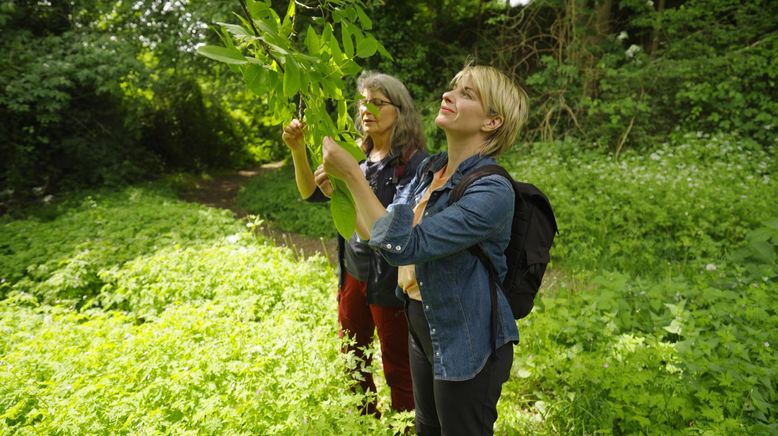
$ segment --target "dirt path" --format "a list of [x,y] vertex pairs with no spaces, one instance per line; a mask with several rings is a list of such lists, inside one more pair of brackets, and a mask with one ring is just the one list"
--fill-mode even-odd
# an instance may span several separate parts
[[[229,209],[239,218],[245,217],[247,212],[236,207],[236,199],[239,189],[253,177],[267,171],[272,171],[280,168],[281,163],[272,163],[250,170],[245,170],[216,174],[206,180],[198,179],[194,185],[182,192],[181,196],[184,200],[203,204],[212,207]],[[320,239],[298,234],[280,231],[271,223],[266,222],[260,229],[261,233],[277,245],[290,247],[298,256],[305,258],[318,253],[323,254],[329,258],[331,265],[337,263],[337,243],[335,239]]]

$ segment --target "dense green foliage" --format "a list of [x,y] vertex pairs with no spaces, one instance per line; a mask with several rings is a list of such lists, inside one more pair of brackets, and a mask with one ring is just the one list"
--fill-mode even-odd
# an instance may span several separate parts
[[[334,276],[322,257],[298,263],[289,250],[270,246],[255,237],[225,212],[183,203],[163,191],[132,187],[124,191],[90,196],[48,211],[47,219],[8,220],[2,224],[2,282],[5,297],[0,307],[0,432],[69,433],[206,431],[248,434],[338,434],[383,433],[376,420],[343,411],[356,409],[361,397],[350,393],[344,367],[357,363],[340,353],[335,314]],[[408,419],[394,415],[395,426],[404,426]]]
[[518,179],[531,181],[542,187],[554,205],[560,228],[555,244],[555,257],[566,265],[589,270],[598,270],[602,266],[635,274],[645,273],[647,264],[652,266],[651,271],[662,272],[681,266],[696,268],[721,261],[728,250],[744,242],[748,232],[763,225],[776,216],[778,201],[775,194],[778,190],[776,156],[752,141],[730,136],[695,135],[675,136],[668,142],[639,153],[626,153],[619,159],[596,152],[582,152],[571,142],[539,143],[534,145],[531,153],[512,154],[504,159]]
[[[278,126],[298,111],[297,91],[302,91],[318,133],[348,129],[343,103],[354,96],[352,75],[358,71],[356,64],[394,74],[404,80],[420,105],[432,150],[442,147],[443,139],[433,122],[442,90],[467,57],[502,68],[529,89],[532,119],[521,140],[573,138],[593,147],[619,153],[625,148],[648,149],[664,141],[670,132],[738,133],[768,148],[774,146],[778,112],[775,94],[778,48],[775,27],[778,3],[767,0],[599,0],[594,7],[588,0],[534,0],[523,6],[509,7],[504,0],[365,1],[363,14],[350,6],[363,4],[357,0],[317,2],[312,8],[300,3],[285,21],[293,1],[250,1],[258,22],[279,24],[263,37],[278,63],[256,55],[239,76],[225,66],[195,55],[195,47],[233,40],[241,50],[258,46],[238,2],[86,1],[39,2],[27,0],[0,1],[0,49],[0,115],[5,122],[0,133],[0,211],[15,206],[16,201],[41,197],[72,186],[116,184],[154,176],[161,170],[199,170],[281,158],[286,150],[277,138]],[[288,80],[270,73],[285,70],[292,58]],[[220,33],[218,23],[233,23],[230,32]],[[271,90],[278,86],[286,100],[273,98]],[[332,128],[325,111],[341,121]],[[324,92],[307,92],[320,84],[324,84]],[[375,53],[393,53],[393,60]]]
[[0,29],[4,33],[0,45],[0,118],[4,119],[0,133],[0,203],[0,211],[17,202],[79,186],[117,185],[155,176],[162,170],[194,170],[235,165],[259,157],[269,158],[272,153],[256,151],[264,121],[253,113],[258,100],[239,90],[229,74],[222,77],[221,68],[193,55],[194,45],[206,38],[202,21],[229,14],[230,8],[223,6],[184,6],[183,2],[91,2],[76,0],[48,2],[21,1],[0,1]]
[[[182,203],[163,188],[139,187],[80,196],[39,210],[26,219],[5,219],[0,228],[3,299],[0,303],[0,428],[5,432],[189,431],[379,434],[407,426],[410,416],[391,414],[380,421],[350,413],[362,399],[348,391],[343,366],[356,363],[339,352],[334,294],[335,277],[322,258],[296,262],[290,250],[269,246],[224,212]],[[776,432],[778,315],[772,302],[778,276],[778,221],[775,216],[775,159],[748,141],[725,136],[681,136],[647,154],[624,153],[620,161],[599,153],[575,154],[569,143],[541,144],[503,159],[514,175],[537,183],[549,193],[561,225],[552,266],[536,310],[520,324],[521,337],[512,376],[504,388],[496,434],[558,433],[591,434],[710,432],[714,434],[768,434]],[[262,178],[244,192],[245,199],[267,211],[278,209],[280,221],[308,221],[313,212],[288,213],[276,198],[297,196],[289,169]],[[378,401],[386,407],[389,392],[382,385]],[[284,183],[288,193],[275,195]]]

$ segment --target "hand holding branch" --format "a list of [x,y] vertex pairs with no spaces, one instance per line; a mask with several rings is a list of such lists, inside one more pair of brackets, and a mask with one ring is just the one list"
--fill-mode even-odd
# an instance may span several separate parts
[[303,130],[305,125],[298,119],[293,119],[288,125],[283,128],[282,138],[284,142],[293,153],[298,153],[305,150],[304,137]]
[[323,167],[328,175],[348,182],[349,177],[357,174],[361,175],[358,162],[354,158],[354,157],[338,144],[330,137],[324,137],[322,148],[323,154]]

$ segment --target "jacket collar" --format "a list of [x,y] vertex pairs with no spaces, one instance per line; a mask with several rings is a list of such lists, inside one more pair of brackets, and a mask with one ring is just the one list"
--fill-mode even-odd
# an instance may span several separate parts
[[[489,164],[496,164],[496,161],[492,157],[479,154],[476,154],[461,162],[456,171],[451,177],[444,187],[453,187],[466,173],[475,168]],[[444,167],[448,161],[448,155],[445,151],[437,154],[431,157],[431,161],[427,171],[431,180],[435,173]]]

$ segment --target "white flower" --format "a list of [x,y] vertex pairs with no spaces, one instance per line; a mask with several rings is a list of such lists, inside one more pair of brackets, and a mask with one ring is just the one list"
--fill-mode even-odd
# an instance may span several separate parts
[[705,268],[708,271],[715,271],[717,268],[715,264],[710,263],[706,265]]
[[625,51],[625,55],[629,58],[633,58],[637,53],[641,51],[641,47],[637,45],[633,44]]
[[626,39],[627,39],[628,35],[626,31],[621,31],[617,37],[618,40],[622,41]]
[[767,347],[771,346],[770,345],[769,342],[765,341],[767,342],[764,342],[764,346]]
[[654,7],[653,0],[647,0],[646,3],[647,6],[652,8]]
[[233,244],[238,242],[240,238],[239,235],[231,235],[226,238],[226,239],[228,242]]
[[657,153],[655,152],[651,154],[650,157],[652,160],[657,161],[661,159],[660,155]]

